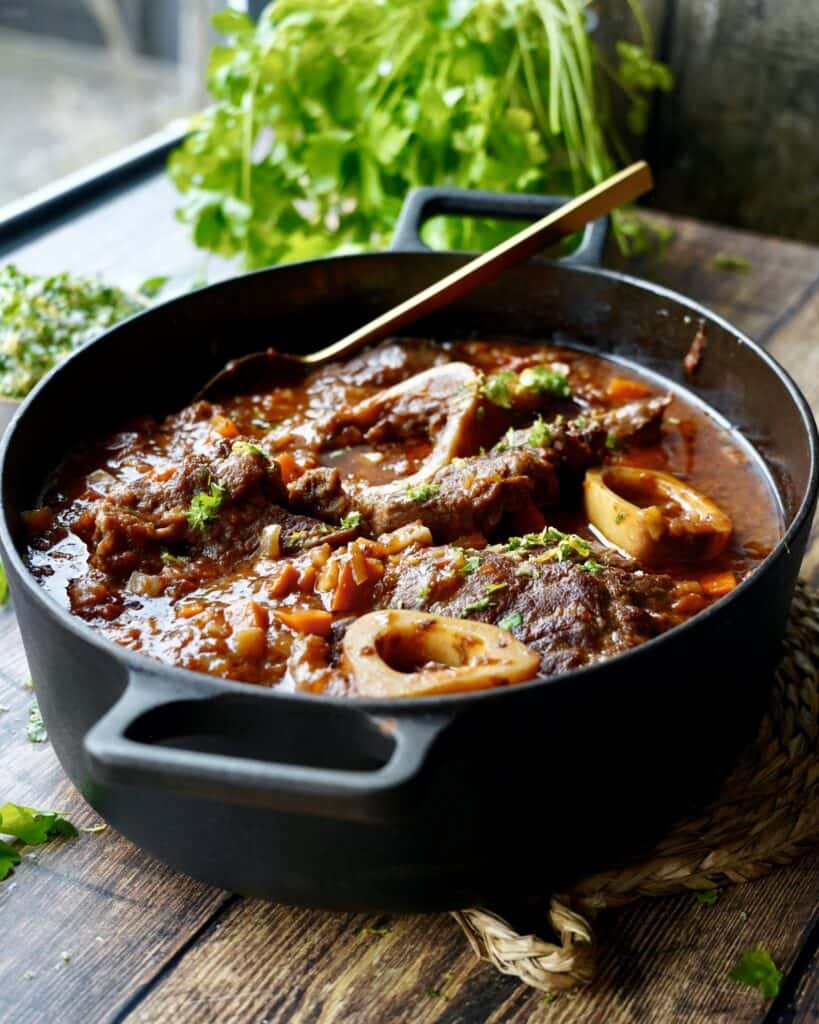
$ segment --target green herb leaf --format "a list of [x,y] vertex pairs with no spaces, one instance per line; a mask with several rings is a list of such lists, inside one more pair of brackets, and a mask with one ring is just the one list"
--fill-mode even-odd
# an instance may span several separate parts
[[622,512],[617,512],[614,518],[615,524],[620,525],[626,518],[626,513]]
[[27,845],[40,845],[56,835],[72,836],[77,836],[77,830],[70,822],[57,812],[45,811],[10,803],[0,806],[0,833],[14,836]]
[[720,895],[720,888],[714,888],[712,889],[697,891],[695,894],[697,901],[700,905],[707,906],[712,906],[716,904]]
[[606,437],[605,446],[608,450],[618,450],[623,447],[623,442],[615,433],[609,432]]
[[551,442],[551,431],[548,425],[544,422],[543,417],[539,415],[533,424],[527,439],[528,444],[535,447],[548,447]]
[[156,276],[145,279],[139,286],[138,290],[140,294],[150,299],[155,298],[169,280],[169,276]]
[[47,731],[36,698],[29,704],[28,719],[26,730],[27,738],[33,743],[39,743],[47,741],[48,737]]
[[585,560],[589,558],[591,551],[589,542],[575,534],[567,534],[548,525],[539,533],[528,534],[517,537],[509,537],[506,546],[507,550],[531,549],[555,545],[545,552],[543,556],[562,562],[575,556]]
[[253,442],[243,440],[234,442],[232,446],[232,451],[241,454],[241,453],[257,455],[267,459],[267,453],[258,445]]
[[370,927],[362,927],[360,930],[360,934],[365,935],[381,937],[389,933],[390,929],[387,927],[380,928]]
[[494,605],[494,602],[487,596],[469,604],[464,609],[464,616],[469,615],[476,612],[485,610]]
[[7,575],[4,566],[0,562],[0,606],[3,606],[7,603],[9,595],[9,589]]
[[14,847],[4,841],[0,840],[0,881],[5,879],[21,861],[21,855]]
[[486,378],[481,391],[487,399],[499,407],[510,409],[512,405],[512,394],[518,384],[518,378],[516,374],[510,371],[504,371]]
[[360,526],[362,516],[361,511],[354,510],[340,520],[340,525],[342,529],[354,529]]
[[713,266],[717,269],[730,272],[747,272],[751,270],[753,266],[750,260],[739,255],[726,252],[720,252],[715,255],[712,261]]
[[741,955],[740,959],[729,975],[732,980],[759,989],[765,999],[774,999],[779,992],[784,975],[776,966],[769,953],[761,948],[744,951]]
[[174,554],[167,549],[162,548],[160,552],[160,556],[163,564],[170,566],[180,566],[187,565],[190,560],[188,557]]
[[543,365],[525,368],[520,375],[520,386],[541,395],[548,395],[563,398],[570,398],[572,393],[570,384],[567,378]]
[[433,998],[444,1001],[448,1000],[449,997],[440,991],[434,988],[430,987],[427,991],[427,995],[431,998]]
[[425,483],[414,485],[408,485],[406,489],[406,495],[409,500],[418,502],[422,502],[430,499],[438,495],[440,491],[440,485],[432,483]]
[[475,572],[480,566],[480,557],[476,555],[465,557],[464,562],[459,571],[462,575],[467,576]]
[[484,588],[487,593],[493,593],[505,589],[509,584],[502,582],[500,583],[488,583]]
[[605,567],[593,558],[588,558],[582,563],[580,567],[583,571],[594,574],[603,571]]
[[143,306],[121,290],[91,279],[71,276],[65,273],[46,277],[26,274],[12,264],[0,266],[0,395],[12,398],[23,398],[39,380],[60,361],[112,325],[141,310]]
[[517,612],[512,612],[498,621],[497,624],[499,628],[512,632],[522,625],[522,616]]
[[191,528],[198,529],[203,529],[209,524],[216,519],[225,494],[225,488],[216,482],[211,482],[209,493],[200,493],[193,496],[187,514],[187,521]]
[[[215,16],[214,25],[229,39],[211,51],[206,78],[214,102],[192,117],[186,141],[171,154],[167,170],[183,196],[178,214],[190,227],[195,243],[228,258],[240,254],[246,267],[384,246],[394,227],[403,198],[412,187],[432,182],[509,192],[577,194],[612,173],[620,148],[610,117],[615,90],[623,90],[630,104],[629,125],[636,130],[644,129],[652,90],[670,88],[670,72],[651,58],[652,43],[639,0],[628,0],[639,40],[618,48],[618,67],[604,66],[579,0],[499,0],[493,3],[459,0],[343,0],[322,4],[292,0],[268,5],[256,24],[232,9]],[[466,250],[485,248],[510,235],[508,221],[437,217],[425,226],[424,238],[436,247]],[[635,227],[628,236],[617,231],[621,244],[638,244],[641,228]]]

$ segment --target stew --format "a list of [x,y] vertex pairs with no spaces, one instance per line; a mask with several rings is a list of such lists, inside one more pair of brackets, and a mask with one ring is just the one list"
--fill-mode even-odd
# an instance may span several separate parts
[[258,394],[238,394],[216,405],[200,400],[160,421],[146,416],[85,444],[60,466],[37,508],[24,512],[30,566],[52,595],[117,643],[167,662],[226,678],[291,690],[387,697],[459,692],[506,685],[587,665],[633,647],[688,619],[729,592],[760,563],[781,535],[780,509],[757,456],[746,442],[692,400],[634,369],[575,348],[506,341],[433,341],[403,338],[313,372],[300,383]]

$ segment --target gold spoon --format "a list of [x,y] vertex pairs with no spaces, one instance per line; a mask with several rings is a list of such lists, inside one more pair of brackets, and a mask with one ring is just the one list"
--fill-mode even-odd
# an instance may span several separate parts
[[295,370],[313,368],[380,340],[401,328],[461,298],[498,277],[503,271],[524,261],[560,239],[650,190],[653,184],[650,168],[646,162],[638,161],[595,186],[473,260],[334,343],[320,350],[303,355],[282,353],[273,348],[232,360],[202,388],[197,397],[212,399],[228,391],[238,391],[243,383],[261,388],[265,379],[274,379],[273,371],[280,372],[283,379],[292,378]]

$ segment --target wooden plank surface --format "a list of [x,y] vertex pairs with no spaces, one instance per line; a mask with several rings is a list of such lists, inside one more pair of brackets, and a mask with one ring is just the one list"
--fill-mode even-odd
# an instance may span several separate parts
[[[325,914],[236,899],[167,870],[110,830],[40,847],[0,889],[5,951],[0,961],[0,1020],[77,1022],[100,1021],[314,1021],[579,1022],[598,1024],[733,1022],[763,1024],[769,1011],[756,992],[735,984],[726,977],[741,949],[763,944],[786,971],[794,965],[815,919],[819,892],[819,862],[807,859],[762,881],[726,892],[714,908],[702,908],[692,896],[638,903],[600,921],[600,977],[592,989],[546,1003],[543,996],[477,962],[450,916],[410,917]],[[819,358],[819,250],[683,221],[672,221],[676,235],[665,257],[629,267],[705,302],[766,342],[819,405],[816,365]],[[29,270],[99,270],[127,285],[157,273],[200,274],[204,261],[170,217],[171,189],[160,178],[138,185],[112,202],[20,248],[14,257]],[[24,687],[26,672],[11,613],[0,615],[0,702],[11,709],[0,716],[2,798],[64,809],[82,825],[95,817],[65,780],[48,744],[32,745],[23,733],[30,694]],[[811,1021],[816,989],[794,978],[794,1021]],[[750,257],[754,267],[744,275],[715,270],[712,257],[725,251]],[[811,573],[819,565],[814,544]],[[226,270],[213,262],[213,277]]]

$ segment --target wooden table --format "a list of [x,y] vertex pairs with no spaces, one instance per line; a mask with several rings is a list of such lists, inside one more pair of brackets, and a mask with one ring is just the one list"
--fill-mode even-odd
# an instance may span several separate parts
[[[347,1022],[562,1022],[566,1024],[678,1024],[685,1022],[803,1022],[819,1020],[818,954],[819,859],[810,857],[761,881],[726,891],[714,907],[702,907],[692,895],[640,902],[600,920],[600,976],[593,987],[548,1003],[541,994],[477,962],[451,916],[344,915],[276,906],[215,890],[169,870],[109,830],[36,848],[0,887],[0,1020],[15,1024],[98,1024],[102,1022]],[[713,307],[758,339],[786,365],[819,410],[819,249],[676,219],[661,218],[675,229],[674,239],[663,259],[631,263],[629,269],[682,291]],[[171,217],[174,195],[162,176],[148,176],[87,211],[0,253],[32,271],[99,271],[127,285],[161,272],[200,275],[206,263]],[[0,703],[10,708],[0,716],[0,800],[62,809],[79,825],[93,825],[97,818],[65,778],[48,743],[32,744],[24,733],[29,703],[28,674],[12,610],[0,614]],[[758,945],[766,947],[787,975],[782,992],[773,1004],[727,978],[741,950]],[[719,271],[711,263],[718,251],[746,256],[754,266],[746,273]],[[804,574],[819,586],[819,540],[815,532]],[[208,276],[222,276],[227,268],[212,259]],[[622,258],[610,253],[609,264],[623,266]]]

